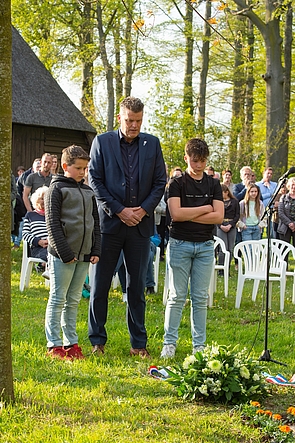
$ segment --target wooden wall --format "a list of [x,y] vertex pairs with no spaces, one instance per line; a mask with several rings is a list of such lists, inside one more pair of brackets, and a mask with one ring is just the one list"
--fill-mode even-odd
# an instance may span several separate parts
[[57,154],[59,159],[60,159],[62,149],[70,145],[75,144],[83,147],[88,153],[95,134],[72,130],[59,128],[54,128],[31,126],[17,124],[13,124],[12,129],[12,172],[16,175],[17,166],[22,165],[27,169],[32,165],[34,159],[41,156],[46,152],[53,154]]

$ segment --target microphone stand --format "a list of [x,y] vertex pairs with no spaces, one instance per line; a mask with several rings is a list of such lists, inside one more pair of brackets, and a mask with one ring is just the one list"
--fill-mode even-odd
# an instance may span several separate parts
[[287,364],[278,361],[271,358],[270,350],[268,348],[268,326],[269,300],[269,280],[270,272],[271,250],[271,220],[273,212],[274,201],[278,194],[281,188],[287,181],[287,177],[283,177],[285,178],[280,179],[276,188],[269,202],[261,219],[262,221],[267,215],[267,256],[266,279],[266,297],[265,320],[265,335],[264,350],[260,356],[259,360],[268,362],[272,362],[280,365],[287,366]]

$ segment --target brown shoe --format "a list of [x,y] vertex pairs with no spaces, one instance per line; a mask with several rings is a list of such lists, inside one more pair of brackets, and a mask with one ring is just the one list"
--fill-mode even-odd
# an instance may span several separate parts
[[140,356],[142,358],[151,358],[150,354],[148,352],[145,348],[131,348],[130,351],[130,356]]
[[103,355],[104,353],[104,345],[100,344],[98,345],[94,345],[92,349],[92,354]]

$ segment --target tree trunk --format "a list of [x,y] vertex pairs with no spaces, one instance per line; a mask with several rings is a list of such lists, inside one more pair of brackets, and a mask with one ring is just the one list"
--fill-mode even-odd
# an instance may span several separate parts
[[83,23],[81,29],[82,34],[80,38],[82,40],[81,45],[84,50],[86,57],[82,56],[82,89],[81,108],[82,112],[86,118],[88,118],[91,122],[95,122],[95,111],[93,95],[93,63],[92,59],[89,55],[88,47],[93,43],[93,35],[92,37],[93,30],[91,26],[91,5],[89,2],[83,3],[82,12]]
[[281,59],[282,53],[281,49],[282,41],[279,31],[279,20],[275,19],[268,24],[268,31],[265,37],[266,55],[266,73],[263,77],[266,83],[266,96],[267,118],[266,157],[266,166],[272,166],[275,170],[276,178],[287,168],[288,154],[288,146],[287,141],[284,137],[286,126],[284,102],[284,73]]
[[193,103],[193,96],[192,79],[193,75],[192,71],[193,61],[193,43],[192,30],[193,14],[193,10],[187,2],[186,5],[186,12],[184,20],[185,32],[186,45],[185,50],[185,67],[184,84],[183,101],[184,109],[189,111],[190,114],[193,115],[194,108]]
[[119,31],[121,27],[121,21],[117,22],[116,21],[116,25],[113,30],[114,42],[115,58],[116,62],[115,67],[115,87],[116,95],[115,99],[116,107],[116,115],[119,111],[119,104],[121,99],[123,95],[123,86],[121,70],[121,43]]
[[1,43],[0,48],[0,136],[1,152],[0,175],[0,206],[1,210],[0,225],[0,332],[0,400],[9,401],[14,401],[12,366],[11,341],[11,248],[10,244],[11,228],[11,148],[12,106],[12,70],[11,66],[12,60],[12,40],[11,17],[11,5],[10,0],[2,0],[0,3],[0,39]]
[[114,77],[113,73],[113,69],[111,65],[108,60],[106,46],[106,35],[104,32],[103,27],[102,10],[100,2],[98,0],[97,5],[97,18],[98,28],[100,47],[100,52],[101,58],[105,72],[106,81],[107,87],[107,99],[108,103],[107,118],[107,131],[110,131],[114,129],[114,117],[115,105],[113,77]]
[[266,55],[266,73],[262,76],[266,84],[266,166],[271,165],[274,171],[274,179],[277,179],[287,167],[288,159],[288,134],[286,130],[287,125],[286,118],[286,103],[284,99],[284,70],[282,64],[282,38],[280,34],[280,20],[279,11],[276,9],[278,5],[275,0],[265,0],[265,23],[244,0],[234,0],[235,4],[239,7],[240,11],[235,12],[238,15],[244,15],[248,17],[258,29],[263,37],[265,45]]
[[248,39],[248,49],[249,47],[248,57],[249,61],[247,65],[246,80],[245,112],[244,133],[244,147],[247,152],[253,152],[253,125],[254,93],[254,75],[253,71],[254,49],[254,27],[252,22],[247,18],[248,26],[248,33],[247,31]]
[[244,27],[244,23],[240,19],[239,28],[236,33],[235,42],[235,62],[233,76],[233,86],[232,107],[231,130],[229,142],[229,167],[234,170],[240,167],[240,163],[247,163],[245,156],[244,147],[242,141],[242,133],[244,117],[244,104],[245,92],[244,87],[245,83],[244,64],[244,59],[242,53],[242,39],[243,32],[240,27]]
[[[199,95],[198,106],[198,125],[197,123],[198,130],[198,134],[203,137],[205,133],[205,123],[206,101],[207,79],[209,64],[209,48],[211,32],[211,28],[205,20],[204,25],[203,39],[202,46],[202,65],[200,75]],[[206,0],[205,19],[208,20],[211,16],[211,0]]]
[[[125,41],[126,61],[125,76],[124,89],[124,93],[125,97],[130,96],[131,94],[132,84],[133,66],[132,47],[133,49],[132,36],[132,22],[131,18],[128,14],[126,18]],[[137,43],[136,46],[137,48]]]
[[291,1],[287,6],[285,29],[284,59],[285,65],[284,97],[285,121],[286,121],[284,139],[288,141],[288,137],[290,125],[290,110],[291,88],[291,83],[292,61],[292,42],[293,38],[292,27],[293,14]]

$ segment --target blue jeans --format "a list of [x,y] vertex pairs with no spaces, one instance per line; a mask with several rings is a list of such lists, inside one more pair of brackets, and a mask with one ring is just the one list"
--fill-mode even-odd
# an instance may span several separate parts
[[155,286],[154,275],[154,268],[153,264],[154,258],[156,252],[156,248],[155,244],[151,241],[150,242],[150,252],[148,266],[146,280],[146,287],[153,287]]
[[212,270],[214,258],[214,242],[211,240],[204,242],[191,242],[179,240],[170,237],[168,245],[169,251],[169,295],[165,311],[164,336],[164,344],[171,344],[176,345],[178,337],[178,331],[182,315],[182,311],[187,297],[188,287],[190,278],[191,312],[191,330],[193,347],[205,345],[206,337],[207,303],[209,286]]
[[242,241],[253,240],[260,240],[261,238],[261,230],[259,226],[257,225],[253,226],[247,226],[245,230],[244,228],[241,233],[242,237]]
[[[50,294],[47,305],[45,320],[45,330],[48,348],[60,346],[68,346],[78,343],[78,337],[76,331],[76,323],[78,306],[82,293],[82,289],[89,267],[89,262],[76,262],[69,264],[64,263],[59,259],[48,253],[48,259],[50,278]],[[62,328],[63,338],[61,340],[60,332]]]
[[17,237],[15,234],[13,234],[11,235],[12,239],[12,241],[16,246],[20,246],[20,244],[22,240],[22,233],[24,221],[24,218],[23,218],[19,225],[19,232]]

